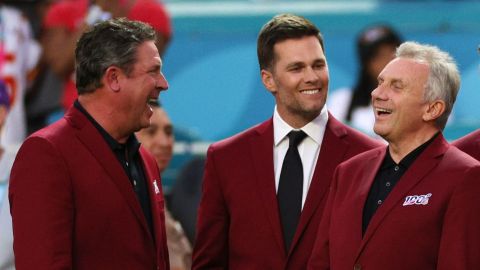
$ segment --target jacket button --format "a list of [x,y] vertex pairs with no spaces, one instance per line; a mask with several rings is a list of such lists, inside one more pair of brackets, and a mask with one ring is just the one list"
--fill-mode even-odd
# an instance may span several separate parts
[[354,270],[361,270],[362,268],[360,264],[355,264],[354,266]]

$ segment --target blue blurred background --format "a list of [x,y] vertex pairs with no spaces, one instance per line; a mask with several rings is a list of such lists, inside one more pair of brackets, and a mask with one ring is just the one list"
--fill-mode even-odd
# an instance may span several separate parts
[[379,23],[387,23],[400,32],[404,40],[413,40],[434,45],[450,53],[457,60],[462,76],[462,85],[453,116],[445,132],[447,139],[452,140],[480,127],[480,94],[478,90],[480,86],[480,57],[476,51],[480,41],[480,1],[265,1],[165,1],[173,19],[174,35],[173,40],[164,58],[164,72],[170,84],[170,90],[161,94],[161,100],[177,129],[176,155],[170,170],[163,175],[168,186],[170,176],[175,176],[177,168],[193,155],[203,153],[210,142],[225,138],[266,119],[272,115],[274,104],[273,97],[266,91],[261,83],[256,55],[256,37],[263,24],[277,13],[289,12],[305,16],[316,24],[324,35],[327,56],[330,72],[330,92],[341,87],[351,86],[354,82],[358,64],[355,48],[355,36],[367,26]]

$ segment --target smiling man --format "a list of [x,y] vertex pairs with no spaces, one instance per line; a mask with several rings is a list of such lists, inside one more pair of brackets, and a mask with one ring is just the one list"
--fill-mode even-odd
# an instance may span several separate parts
[[155,44],[155,31],[148,25],[123,19],[117,19],[99,23],[79,38],[76,50],[76,84],[79,96],[62,120],[30,136],[20,148],[11,173],[9,196],[13,221],[15,262],[17,270],[28,269],[169,269],[168,254],[165,235],[164,204],[159,172],[155,159],[140,146],[133,133],[149,126],[152,113],[149,100],[158,98],[160,92],[168,88],[168,84],[161,71],[162,62]]
[[325,105],[328,90],[329,76],[322,37],[318,29],[306,19],[295,15],[284,14],[276,16],[263,27],[258,37],[257,50],[263,84],[275,99],[276,103],[272,118],[235,136],[214,144],[208,150],[201,203],[199,209],[196,241],[193,259],[193,269],[305,269],[312,249],[335,167],[341,162],[361,152],[380,144],[340,123],[329,114]]
[[378,77],[378,86],[372,93],[372,103],[375,116],[374,131],[388,142],[388,146],[365,152],[337,166],[324,217],[320,226],[316,244],[308,269],[361,270],[448,269],[463,270],[480,269],[480,259],[478,255],[480,248],[480,195],[480,163],[446,142],[442,133],[459,90],[460,78],[455,62],[448,54],[435,47],[406,41],[397,49],[396,56],[383,70]]

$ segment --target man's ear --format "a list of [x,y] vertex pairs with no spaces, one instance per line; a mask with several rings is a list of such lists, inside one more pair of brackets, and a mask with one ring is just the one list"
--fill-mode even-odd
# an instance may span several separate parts
[[120,91],[121,85],[121,76],[125,75],[124,74],[123,71],[119,68],[115,66],[109,66],[105,72],[104,78],[104,82],[108,88],[115,92],[116,92]]
[[273,94],[276,94],[277,88],[276,90],[276,85],[273,75],[270,71],[263,69],[261,71],[261,76],[262,82],[267,90]]
[[427,106],[426,110],[423,115],[423,120],[426,121],[434,121],[438,118],[445,112],[445,108],[446,106],[444,101],[442,100],[436,100],[432,102],[427,104]]

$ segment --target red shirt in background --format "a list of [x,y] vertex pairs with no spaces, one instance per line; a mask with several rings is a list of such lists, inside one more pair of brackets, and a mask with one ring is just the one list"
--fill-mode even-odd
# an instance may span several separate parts
[[[63,0],[51,6],[45,16],[43,24],[46,29],[58,27],[64,27],[69,31],[73,33],[83,24],[85,16],[87,12],[89,4],[89,0]],[[172,31],[170,17],[164,5],[158,1],[150,0],[137,0],[126,17],[129,19],[144,22],[149,24],[159,33],[167,37],[171,37]],[[65,81],[63,90],[62,105],[66,111],[72,105],[77,96],[77,92],[74,80],[74,74],[71,74]]]

